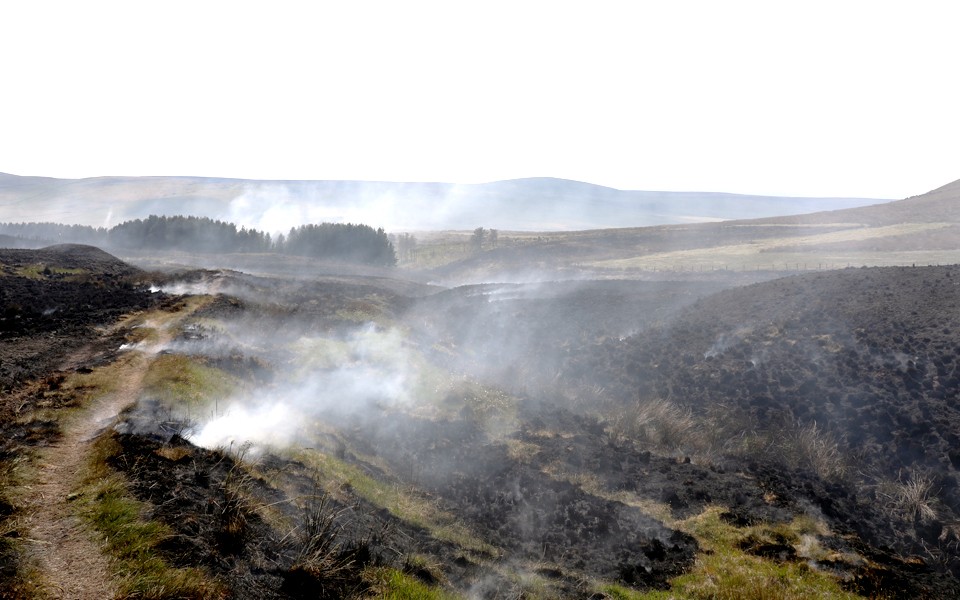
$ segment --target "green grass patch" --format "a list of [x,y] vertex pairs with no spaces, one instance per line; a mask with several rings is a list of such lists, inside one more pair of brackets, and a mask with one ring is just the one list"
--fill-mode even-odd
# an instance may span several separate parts
[[105,461],[119,452],[119,445],[109,434],[94,443],[80,493],[78,510],[83,518],[105,538],[108,552],[120,577],[118,598],[166,600],[181,599],[207,600],[224,598],[226,594],[222,585],[200,568],[177,568],[170,565],[155,549],[166,538],[174,532],[164,524],[141,518],[148,506],[131,496],[122,477],[110,469]]
[[293,352],[298,359],[296,377],[307,377],[319,370],[338,368],[351,360],[350,349],[349,345],[345,342],[331,338],[319,337],[303,337],[290,345],[289,349]]
[[41,263],[27,265],[16,269],[15,274],[22,277],[30,279],[38,280],[55,276],[78,276],[88,274],[87,270],[76,268],[65,268],[45,265]]
[[[670,524],[694,536],[704,551],[699,554],[693,567],[689,572],[673,579],[669,590],[642,592],[614,584],[602,585],[599,590],[609,597],[618,600],[804,600],[810,598],[837,600],[851,600],[863,597],[843,590],[834,576],[810,568],[806,559],[823,551],[815,540],[816,535],[827,533],[823,525],[808,517],[800,517],[787,524],[759,525],[741,528],[726,523],[720,516],[725,511],[718,507],[711,507],[699,515]],[[796,549],[800,560],[775,560],[750,554],[742,547],[769,542],[790,545]]]
[[[659,597],[660,592],[648,593],[641,592],[616,584],[609,584],[601,587],[600,590],[605,596],[611,600],[640,600]],[[673,596],[668,595],[664,598],[672,598]]]
[[371,582],[372,592],[370,597],[385,600],[457,600],[462,597],[441,588],[431,586],[399,570],[390,568],[369,569],[367,576]]
[[181,411],[188,415],[209,407],[236,394],[240,387],[239,381],[233,376],[223,370],[205,365],[190,356],[167,354],[157,357],[150,365],[144,379],[144,393],[160,401],[162,405],[173,411]]

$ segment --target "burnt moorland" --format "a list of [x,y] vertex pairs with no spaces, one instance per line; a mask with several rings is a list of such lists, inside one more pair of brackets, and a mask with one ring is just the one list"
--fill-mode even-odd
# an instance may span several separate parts
[[[590,279],[591,266],[574,280],[447,287],[423,284],[430,274],[360,276],[326,265],[324,275],[296,275],[262,257],[259,275],[223,270],[144,272],[92,247],[63,246],[34,251],[0,250],[0,373],[3,377],[0,524],[1,598],[42,597],[54,544],[29,543],[42,504],[31,500],[36,476],[56,460],[63,439],[90,456],[61,502],[104,546],[88,546],[113,566],[113,597],[266,598],[350,597],[607,598],[807,597],[928,598],[960,596],[960,414],[960,267],[949,266],[845,268],[814,272],[660,271],[628,280]],[[126,410],[103,421],[99,397],[129,399]],[[116,541],[132,530],[147,532],[135,553]],[[73,432],[89,415],[100,434],[79,440]]]

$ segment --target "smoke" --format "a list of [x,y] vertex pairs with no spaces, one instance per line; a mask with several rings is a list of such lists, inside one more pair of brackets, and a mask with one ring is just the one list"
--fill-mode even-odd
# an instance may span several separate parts
[[424,215],[435,215],[443,209],[437,206],[425,211],[426,206],[414,206],[390,187],[381,190],[376,187],[352,185],[348,182],[300,182],[299,186],[274,183],[248,184],[241,194],[230,200],[225,219],[238,225],[266,232],[272,235],[285,234],[292,228],[311,223],[360,223],[392,230],[422,228]]
[[343,215],[337,214],[336,208],[324,202],[324,198],[306,198],[302,193],[296,193],[288,186],[275,184],[271,185],[248,185],[241,194],[230,201],[228,209],[227,220],[238,225],[263,231],[274,235],[287,232],[290,228],[309,223],[330,222],[343,222]]
[[[289,341],[282,336],[257,348],[245,343],[245,351],[282,359],[280,372],[271,384],[253,389],[218,404],[217,413],[200,425],[189,437],[193,443],[205,447],[250,443],[255,445],[281,447],[310,443],[315,436],[318,424],[406,406],[412,402],[411,388],[418,379],[418,369],[412,364],[401,332],[396,329],[380,329],[370,323],[339,337],[308,335]],[[192,349],[217,352],[208,341],[200,340],[181,347],[187,354]],[[231,338],[235,344],[241,336],[235,329]]]
[[704,354],[704,359],[715,357],[721,355],[729,349],[742,341],[753,332],[753,327],[739,327],[735,331],[721,333],[710,347]]
[[175,281],[157,285],[151,285],[149,289],[153,293],[161,292],[174,295],[212,295],[223,294],[245,300],[260,301],[264,296],[263,291],[259,290],[252,278],[229,277],[221,271],[213,274],[206,274],[202,280],[192,281]]

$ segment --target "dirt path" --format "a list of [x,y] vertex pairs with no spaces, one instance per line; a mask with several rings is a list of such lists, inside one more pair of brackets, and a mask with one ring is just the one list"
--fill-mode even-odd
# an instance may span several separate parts
[[[135,352],[122,357],[123,364],[116,365],[119,380],[115,389],[89,403],[82,412],[63,420],[61,440],[40,452],[36,476],[29,487],[24,509],[32,552],[53,598],[68,600],[103,600],[114,597],[117,590],[108,557],[103,554],[101,544],[89,528],[79,521],[69,495],[79,484],[78,476],[87,459],[91,442],[102,430],[110,425],[124,408],[137,401],[153,352]],[[157,345],[165,344],[172,337],[169,329],[158,331]]]

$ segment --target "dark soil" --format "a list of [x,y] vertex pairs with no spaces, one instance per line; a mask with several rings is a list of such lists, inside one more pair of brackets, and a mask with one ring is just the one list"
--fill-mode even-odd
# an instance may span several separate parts
[[[162,297],[134,283],[140,271],[94,247],[75,245],[60,245],[37,250],[0,249],[0,390],[10,390],[18,384],[54,371],[68,354],[102,337],[92,328],[112,323],[122,314],[156,305]],[[19,275],[25,267],[32,267],[36,275],[29,277]],[[70,269],[82,271],[78,273],[61,273],[57,269]]]

